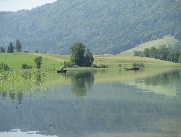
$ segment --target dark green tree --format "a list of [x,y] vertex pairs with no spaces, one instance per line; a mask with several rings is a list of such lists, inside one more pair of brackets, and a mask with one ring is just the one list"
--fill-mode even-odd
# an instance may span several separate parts
[[14,47],[10,41],[10,45],[8,46],[7,53],[14,53]]
[[169,51],[167,48],[163,48],[163,47],[159,49],[158,50],[158,59],[163,60],[167,60],[168,55]]
[[150,49],[146,48],[145,48],[143,52],[146,57],[149,57]]
[[181,63],[181,55],[180,53],[178,60],[179,63]]
[[34,59],[35,64],[36,62],[36,66],[39,70],[42,64],[42,58],[43,57],[39,56],[38,57]]
[[21,50],[22,46],[19,40],[17,38],[16,43],[16,44],[15,48],[16,52],[21,52],[22,48]]
[[84,66],[89,67],[93,64],[94,59],[92,54],[89,49],[87,49],[85,55],[85,59]]
[[75,43],[71,46],[70,50],[71,52],[71,58],[70,58],[72,63],[78,65],[79,66],[83,66],[84,64],[84,60],[85,60],[84,56],[85,50],[85,45],[79,42]]
[[0,49],[0,53],[4,53],[5,51],[5,50],[1,45]]
[[94,60],[93,56],[89,49],[85,50],[85,45],[79,42],[77,42],[73,44],[70,49],[71,53],[71,59],[70,59],[72,63],[79,66],[83,66],[87,67],[91,66]]

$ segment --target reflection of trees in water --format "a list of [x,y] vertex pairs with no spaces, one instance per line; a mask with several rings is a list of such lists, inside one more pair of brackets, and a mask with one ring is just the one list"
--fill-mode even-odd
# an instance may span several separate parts
[[89,71],[84,71],[84,72],[73,74],[71,77],[72,91],[75,95],[79,96],[83,96],[87,95],[87,91],[91,89],[92,86],[94,81],[94,77],[93,72]]
[[163,85],[163,86],[168,84],[170,83],[177,82],[181,80],[181,76],[180,78],[181,75],[179,71],[178,70],[174,70],[169,72],[168,72],[157,75],[150,77],[149,77],[142,79],[137,79],[136,81],[139,83],[140,80],[142,81],[143,80],[146,85],[151,85],[155,86],[159,85]]

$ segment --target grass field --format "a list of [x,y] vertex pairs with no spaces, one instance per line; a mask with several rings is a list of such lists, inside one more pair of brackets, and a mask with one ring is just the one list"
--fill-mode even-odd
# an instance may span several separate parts
[[[62,66],[64,61],[69,61],[71,56],[67,55],[50,54],[44,53],[1,53],[0,56],[0,63],[4,63],[8,65],[10,69],[21,69],[22,64],[25,63],[29,65],[33,66],[33,69],[36,69],[36,65],[34,61],[34,59],[38,56],[42,56],[43,60],[42,61],[42,65],[41,69],[45,69],[54,70],[59,69],[60,66]],[[132,67],[132,64],[135,63],[141,63],[145,65],[145,67],[164,67],[162,66],[168,67],[177,66],[181,66],[181,64],[179,63],[175,63],[166,61],[162,61],[157,59],[142,57],[131,56],[111,55],[95,55],[94,58],[94,64],[100,65],[101,64],[108,65],[108,68],[118,68],[120,64],[121,68],[130,67]]]
[[169,36],[165,36],[161,39],[151,41],[141,44],[136,47],[126,51],[123,52],[119,55],[126,56],[132,56],[134,53],[134,51],[144,51],[145,48],[149,48],[154,47],[159,48],[160,46],[165,44],[166,45],[170,45],[175,44],[179,41],[174,38],[175,37]]
[[63,63],[64,61],[69,59],[69,57],[67,56],[59,55],[47,54],[31,53],[1,53],[0,56],[0,63],[4,63],[8,65],[10,69],[21,69],[22,64],[25,63],[29,65],[33,66],[33,69],[36,69],[36,65],[34,61],[35,58],[39,56],[42,56],[43,60],[42,61],[42,67],[40,68],[45,69],[56,69],[60,67]]
[[132,67],[132,64],[135,63],[144,64],[146,68],[147,67],[164,67],[162,66],[168,67],[177,66],[181,66],[181,64],[179,63],[175,63],[161,60],[150,58],[145,57],[129,56],[113,55],[103,55],[99,56],[95,56],[94,59],[95,59],[94,63],[97,64],[105,64],[112,68],[114,67],[118,67],[118,66],[120,63],[122,68],[128,67]]

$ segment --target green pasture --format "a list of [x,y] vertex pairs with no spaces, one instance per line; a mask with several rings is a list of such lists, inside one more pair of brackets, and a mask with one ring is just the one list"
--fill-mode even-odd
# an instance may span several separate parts
[[129,56],[113,55],[98,55],[100,56],[96,55],[98,56],[94,56],[94,63],[97,64],[104,64],[108,65],[109,68],[114,68],[119,67],[119,64],[121,64],[121,68],[128,68],[132,67],[132,65],[133,63],[144,64],[146,68],[147,67],[170,67],[181,66],[181,64],[179,63],[175,63],[161,60],[150,58],[145,57]]
[[131,49],[123,52],[121,53],[120,54],[120,55],[125,56],[132,56],[134,55],[134,51],[144,51],[145,48],[149,48],[154,47],[158,48],[163,45],[170,45],[175,44],[179,41],[172,36],[165,36],[161,39],[153,40],[139,45],[134,48]]
[[[34,61],[35,58],[39,56],[43,57],[42,58],[42,64],[41,69],[44,70],[55,70],[59,69],[60,66],[62,66],[64,61],[70,61],[70,55],[49,54],[46,53],[0,53],[0,63],[4,63],[8,65],[11,70],[14,69],[21,69],[23,63],[33,66],[32,70],[33,69],[36,69],[36,64]],[[107,66],[109,67],[107,68],[127,68],[132,67],[132,64],[135,63],[140,64],[144,64],[145,67],[172,67],[179,66],[180,68],[181,64],[180,63],[176,63],[160,60],[151,58],[141,57],[131,56],[111,55],[94,55],[94,60],[93,64],[99,65],[103,64]],[[69,69],[91,69],[89,68],[66,68]]]
[[52,70],[53,69],[57,69],[62,65],[65,60],[67,60],[67,57],[62,55],[45,54],[35,53],[0,53],[0,63],[4,63],[8,65],[10,69],[21,69],[23,63],[33,66],[33,69],[36,69],[36,62],[35,64],[34,59],[38,56],[42,56],[42,65],[41,69],[48,69]]

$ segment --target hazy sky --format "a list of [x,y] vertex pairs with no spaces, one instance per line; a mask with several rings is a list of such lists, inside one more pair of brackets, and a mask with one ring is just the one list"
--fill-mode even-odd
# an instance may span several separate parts
[[34,7],[35,7],[43,5],[47,3],[52,3],[56,1],[57,0],[0,0],[0,11],[17,11],[23,9],[29,9],[29,10],[33,8]]

